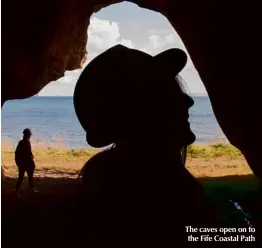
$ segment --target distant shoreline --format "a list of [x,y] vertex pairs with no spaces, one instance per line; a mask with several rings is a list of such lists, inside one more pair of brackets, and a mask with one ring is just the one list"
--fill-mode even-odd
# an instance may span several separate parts
[[[39,98],[43,97],[47,98],[45,97],[51,97],[49,98],[54,97],[59,97],[64,98],[62,97],[67,98],[73,98],[73,96],[69,96],[63,95],[65,96],[54,95],[50,96],[44,95],[40,95],[36,96],[29,97],[31,98]],[[206,94],[190,94],[191,97],[208,97],[208,95]],[[29,99],[28,97],[27,99]],[[20,100],[22,100],[21,98]]]
[[[62,139],[59,141],[60,140],[54,141],[40,139],[34,140],[34,137],[31,141],[31,144],[34,150],[35,149],[49,149],[68,150],[100,150],[102,149],[92,147],[90,146],[86,143],[82,145],[79,145],[75,147],[70,147],[70,145],[67,145],[65,139],[60,138]],[[17,139],[6,136],[1,136],[2,142],[2,150],[14,150],[18,142],[21,138]],[[214,142],[206,141],[196,141],[191,145],[194,147],[205,147],[212,146],[217,144],[230,145],[229,141],[225,140],[227,141],[221,139],[220,141],[212,141]]]

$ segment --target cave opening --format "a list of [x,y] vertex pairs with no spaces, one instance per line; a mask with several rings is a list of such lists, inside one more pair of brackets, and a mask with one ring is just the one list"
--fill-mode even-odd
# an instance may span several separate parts
[[[160,13],[140,7],[138,5],[128,2],[122,2],[105,7],[90,16],[90,23],[87,31],[88,37],[86,48],[88,55],[83,68],[65,72],[65,76],[51,82],[42,89],[37,95],[29,99],[8,101],[4,106],[2,110],[2,144],[7,147],[10,146],[14,148],[17,141],[21,136],[21,132],[24,127],[30,127],[36,132],[32,143],[40,143],[49,146],[74,148],[82,148],[87,146],[83,130],[78,123],[73,107],[72,101],[72,97],[77,80],[83,69],[95,57],[116,44],[121,44],[125,46],[143,51],[153,56],[167,49],[175,47],[187,51],[182,41],[166,17]],[[186,67],[182,70],[181,75],[184,80],[187,91],[195,99],[195,105],[191,110],[191,117],[192,129],[196,133],[198,142],[203,143],[218,140],[226,140],[216,121],[204,86],[192,62],[188,53],[188,61]],[[58,139],[59,145],[55,144]],[[211,125],[211,129],[206,127]],[[58,103],[60,99],[62,103]]]
[[59,158],[53,149],[63,150],[67,151],[71,149],[70,155],[82,157],[86,152],[75,153],[74,150],[90,149],[91,147],[86,143],[85,134],[77,119],[74,109],[72,98],[76,82],[83,69],[95,57],[116,44],[121,44],[128,47],[141,50],[154,56],[155,55],[167,49],[175,47],[184,50],[188,56],[188,61],[186,66],[180,74],[184,81],[188,94],[194,98],[195,104],[190,110],[190,115],[191,129],[195,133],[197,138],[196,143],[205,143],[209,144],[215,142],[227,141],[215,118],[207,93],[184,45],[178,34],[165,16],[157,12],[142,8],[135,4],[127,2],[122,2],[102,8],[97,12],[91,15],[89,25],[87,32],[88,36],[88,40],[86,47],[88,54],[82,69],[66,71],[64,76],[48,84],[36,95],[30,98],[19,100],[11,100],[6,102],[2,109],[2,150],[13,151],[18,141],[22,135],[22,130],[26,127],[30,127],[33,131],[32,145],[35,150],[41,149],[41,153],[47,152],[52,158],[53,163],[59,164]]

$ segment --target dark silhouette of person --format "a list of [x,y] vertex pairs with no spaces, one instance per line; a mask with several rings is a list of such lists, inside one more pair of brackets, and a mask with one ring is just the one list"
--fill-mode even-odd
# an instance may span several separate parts
[[28,176],[29,186],[30,190],[35,193],[39,192],[38,191],[34,189],[33,174],[34,174],[35,166],[34,157],[31,148],[30,137],[31,139],[32,134],[31,130],[29,128],[25,128],[23,132],[23,139],[19,141],[19,142],[15,151],[15,161],[18,168],[18,179],[16,185],[16,192],[18,197],[21,197],[20,192],[20,188],[22,181],[23,181],[25,172],[26,172]]
[[188,235],[185,226],[197,227],[217,227],[220,222],[215,208],[207,201],[202,187],[184,166],[186,147],[195,141],[195,136],[190,129],[188,110],[194,103],[192,98],[187,95],[183,89],[182,78],[177,74],[186,66],[187,56],[181,49],[170,49],[155,56],[149,55],[143,52],[120,45],[116,45],[98,56],[88,64],[80,76],[74,92],[74,106],[79,121],[86,132],[86,138],[89,145],[98,148],[114,145],[93,156],[83,167],[83,183],[85,195],[84,201],[86,221],[85,228],[88,238],[99,240],[157,241],[177,242],[188,242]]

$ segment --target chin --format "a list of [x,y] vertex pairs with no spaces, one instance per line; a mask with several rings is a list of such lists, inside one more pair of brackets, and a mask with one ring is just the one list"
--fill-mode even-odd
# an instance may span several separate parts
[[195,142],[196,138],[195,134],[190,130],[188,130],[186,137],[187,137],[184,145],[187,146]]

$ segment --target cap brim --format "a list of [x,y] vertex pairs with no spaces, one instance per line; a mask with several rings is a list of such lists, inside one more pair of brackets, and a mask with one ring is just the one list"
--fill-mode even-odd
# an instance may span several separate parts
[[171,73],[175,76],[182,71],[182,70],[185,66],[187,62],[187,55],[183,50],[175,48],[173,48],[168,50],[167,50],[155,56],[154,57],[155,63],[166,72]]

